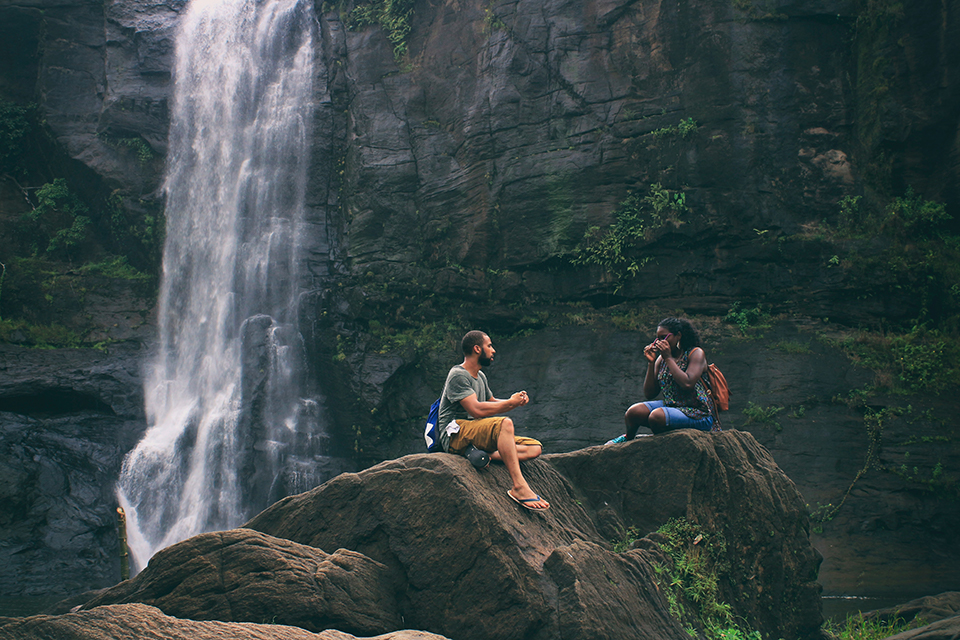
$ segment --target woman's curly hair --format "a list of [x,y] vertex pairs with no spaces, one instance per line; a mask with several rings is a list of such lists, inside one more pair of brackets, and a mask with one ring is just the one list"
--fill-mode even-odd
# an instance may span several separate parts
[[683,352],[700,346],[700,337],[698,332],[689,320],[682,318],[667,317],[658,323],[658,327],[662,327],[668,330],[672,333],[681,333],[681,338],[678,345]]

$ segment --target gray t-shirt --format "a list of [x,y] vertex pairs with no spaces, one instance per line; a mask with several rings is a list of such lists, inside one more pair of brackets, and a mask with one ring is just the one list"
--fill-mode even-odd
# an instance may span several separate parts
[[493,397],[483,371],[478,372],[478,377],[474,378],[461,364],[452,367],[446,379],[439,409],[439,421],[440,441],[444,450],[448,451],[450,437],[446,431],[447,425],[454,420],[471,418],[459,402],[475,393],[479,402],[484,402]]

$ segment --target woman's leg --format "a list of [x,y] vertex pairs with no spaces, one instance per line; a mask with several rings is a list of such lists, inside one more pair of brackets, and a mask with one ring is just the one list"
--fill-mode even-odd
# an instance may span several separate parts
[[651,401],[633,404],[626,412],[625,415],[626,436],[627,440],[633,440],[640,426],[649,426],[648,422],[652,411],[662,406],[662,401]]
[[[704,431],[710,431],[713,424],[713,416],[708,416],[701,418],[691,418],[687,416],[679,409],[672,407],[664,407],[658,410],[663,414],[655,416],[652,412],[649,420],[651,429],[656,433],[680,429],[694,429]],[[655,418],[658,422],[662,419],[662,426],[658,425],[659,431],[654,426]]]
[[670,430],[671,426],[668,426],[668,419],[665,407],[659,407],[649,412],[648,420],[647,422],[648,426],[654,434],[659,434]]

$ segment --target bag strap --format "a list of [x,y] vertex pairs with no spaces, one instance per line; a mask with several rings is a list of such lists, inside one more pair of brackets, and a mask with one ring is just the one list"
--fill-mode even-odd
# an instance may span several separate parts
[[708,364],[704,369],[701,378],[704,382],[708,397],[710,401],[711,409],[711,413],[714,419],[714,428],[711,430],[721,430],[721,423],[716,400],[713,389],[711,370],[710,368],[713,364]]

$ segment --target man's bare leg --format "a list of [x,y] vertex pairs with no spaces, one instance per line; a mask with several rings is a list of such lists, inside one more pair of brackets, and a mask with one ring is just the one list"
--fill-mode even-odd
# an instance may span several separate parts
[[[502,422],[497,444],[499,457],[503,462],[507,469],[513,484],[511,491],[512,496],[517,499],[523,500],[537,497],[523,477],[519,464],[518,448],[515,439],[513,421],[506,417]],[[532,509],[546,509],[551,505],[546,501],[541,499],[527,503]]]
[[[521,444],[517,444],[516,448],[518,459],[521,462],[534,459],[540,456],[542,452],[542,445]],[[498,451],[494,451],[490,456],[493,461],[502,461]]]

